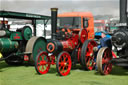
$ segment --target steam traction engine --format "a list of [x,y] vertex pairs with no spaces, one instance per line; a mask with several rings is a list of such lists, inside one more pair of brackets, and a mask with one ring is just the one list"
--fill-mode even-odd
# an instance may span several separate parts
[[50,17],[49,16],[45,16],[33,14],[25,13],[16,12],[6,11],[0,11],[0,17],[4,18],[3,19],[1,24],[0,22],[0,61],[5,60],[6,63],[10,65],[20,65],[24,62],[22,61],[28,61],[29,63],[29,64],[33,65],[37,54],[42,50],[45,50],[46,41],[47,40],[42,37],[40,37],[32,36],[32,32],[33,32],[31,27],[29,26],[24,26],[23,28],[19,29],[18,29],[15,31],[11,31],[9,27],[10,27],[7,22],[6,24],[5,18],[12,18],[21,19],[32,20],[32,24],[34,29],[33,28],[34,32],[34,35],[36,35],[36,20],[38,19],[42,20],[46,19],[50,19]]
[[112,56],[111,49],[106,47],[100,49],[97,56],[97,63],[98,69],[100,73],[105,75],[110,73],[112,69],[112,65],[114,65],[124,67],[128,67],[128,32],[127,23],[128,25],[127,16],[127,0],[120,0],[120,20],[119,29],[113,32],[115,33],[112,36],[112,40],[111,38],[112,44],[117,50],[117,55],[120,57],[118,58],[113,59]]
[[52,65],[56,64],[56,68],[59,75],[64,76],[68,75],[71,69],[71,66],[77,64],[75,63],[80,63],[84,69],[88,70],[92,70],[95,64],[93,60],[94,58],[93,51],[93,47],[97,46],[96,42],[92,40],[88,40],[88,35],[89,37],[87,30],[84,28],[80,30],[70,29],[70,32],[68,32],[68,27],[61,27],[63,28],[63,32],[62,30],[57,30],[57,34],[56,32],[57,24],[57,9],[55,8],[50,9],[52,10],[52,34],[53,32],[52,40],[50,40],[47,44],[46,48],[47,52],[43,51],[39,53],[37,57],[36,56],[35,68],[38,74],[45,74],[49,71],[50,67],[50,65]]

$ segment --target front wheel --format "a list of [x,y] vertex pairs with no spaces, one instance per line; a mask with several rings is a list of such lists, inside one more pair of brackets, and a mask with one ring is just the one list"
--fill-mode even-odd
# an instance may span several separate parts
[[57,58],[56,69],[57,67],[57,72],[58,72],[60,76],[65,76],[69,74],[71,69],[71,63],[72,65],[71,58],[70,54],[64,51],[60,53]]
[[110,49],[106,47],[104,47],[100,49],[97,55],[97,59],[96,63],[97,63],[98,70],[101,74],[106,75],[110,73],[112,69],[112,64],[113,63],[109,62],[112,58],[112,53]]
[[48,55],[48,53],[47,53],[43,51],[39,53],[36,58],[35,65],[36,72],[39,74],[45,74],[49,71],[50,67],[50,57]]

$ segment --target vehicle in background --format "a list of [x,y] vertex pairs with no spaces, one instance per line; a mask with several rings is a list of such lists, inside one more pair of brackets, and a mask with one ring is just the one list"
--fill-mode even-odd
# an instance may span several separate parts
[[109,24],[108,24],[110,28],[110,32],[113,33],[115,29],[116,31],[118,28],[117,24],[119,23],[119,18],[111,18]]
[[107,30],[105,28],[105,20],[94,20],[94,28],[95,32],[103,31]]

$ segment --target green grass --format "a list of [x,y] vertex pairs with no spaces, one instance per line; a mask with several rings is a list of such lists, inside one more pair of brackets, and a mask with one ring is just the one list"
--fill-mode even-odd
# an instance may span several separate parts
[[36,72],[34,67],[32,66],[25,66],[27,65],[21,66],[9,66],[4,62],[0,62],[0,85],[128,85],[128,70],[123,69],[119,67],[113,67],[113,70],[110,75],[104,76],[99,74],[98,72],[94,71],[87,71],[81,70],[81,66],[78,65],[78,66],[71,71],[69,75],[64,77],[60,77],[56,71],[56,70],[55,66],[52,66],[49,72],[50,73],[48,73],[44,75],[38,75]]

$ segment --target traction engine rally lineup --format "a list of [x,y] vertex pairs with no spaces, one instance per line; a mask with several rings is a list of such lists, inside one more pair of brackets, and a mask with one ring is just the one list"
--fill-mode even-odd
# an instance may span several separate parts
[[[120,17],[119,24],[117,24],[117,29],[110,33],[110,28],[106,26],[105,28],[105,22],[104,20],[100,20],[94,21],[94,17],[92,13],[90,12],[67,12],[58,14],[58,8],[51,8],[51,16],[39,15],[37,14],[25,13],[10,11],[5,11],[1,10],[0,13],[1,20],[0,21],[0,62],[4,61],[9,65],[21,65],[24,63],[26,63],[35,67],[35,71],[39,74],[44,74],[48,73],[50,68],[52,65],[56,65],[56,70],[60,76],[72,75],[73,74],[69,74],[72,68],[78,64],[82,67],[82,69],[90,71],[93,70],[97,71],[103,75],[105,75],[110,74],[112,70],[112,66],[128,67],[128,31],[127,26],[128,22],[127,15],[127,0],[120,0]],[[31,26],[29,25],[25,25],[20,28],[15,30],[11,30],[11,26],[8,19],[22,19],[31,21]],[[37,27],[37,20],[39,20],[43,22],[43,28],[41,28],[45,30],[43,32],[44,35],[40,36],[35,36],[38,34]],[[51,22],[51,32],[50,34],[51,38],[49,39],[46,38],[48,32],[46,30],[47,25],[50,20]],[[96,28],[93,27],[96,25]],[[99,31],[94,31],[97,30]]]

